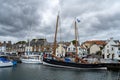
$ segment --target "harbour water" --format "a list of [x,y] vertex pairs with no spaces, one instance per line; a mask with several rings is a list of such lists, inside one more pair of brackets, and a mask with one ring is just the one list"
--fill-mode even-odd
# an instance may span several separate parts
[[87,70],[73,69],[59,68],[46,66],[41,64],[42,65],[38,64],[25,64],[21,63],[21,64],[16,65],[18,66],[12,67],[0,68],[0,80],[120,80],[120,73],[119,71],[115,71],[99,70]]

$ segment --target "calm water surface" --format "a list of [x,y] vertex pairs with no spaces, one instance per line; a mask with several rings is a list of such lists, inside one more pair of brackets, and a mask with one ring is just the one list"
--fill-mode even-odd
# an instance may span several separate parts
[[120,72],[111,71],[103,70],[87,70],[71,69],[59,68],[44,66],[45,65],[31,64],[19,64],[15,67],[1,68],[0,69],[0,80],[120,80]]

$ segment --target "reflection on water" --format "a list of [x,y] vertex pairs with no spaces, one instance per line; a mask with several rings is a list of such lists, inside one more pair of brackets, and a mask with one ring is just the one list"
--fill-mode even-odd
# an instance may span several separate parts
[[1,68],[0,69],[0,80],[116,80],[120,80],[119,77],[120,79],[120,75],[119,72],[110,71],[104,70],[86,70],[74,69],[58,68],[54,67],[50,67],[39,64],[19,64],[15,67]]

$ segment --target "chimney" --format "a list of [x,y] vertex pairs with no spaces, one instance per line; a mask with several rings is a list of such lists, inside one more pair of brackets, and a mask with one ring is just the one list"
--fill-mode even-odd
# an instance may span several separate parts
[[113,40],[113,37],[111,37],[110,40]]

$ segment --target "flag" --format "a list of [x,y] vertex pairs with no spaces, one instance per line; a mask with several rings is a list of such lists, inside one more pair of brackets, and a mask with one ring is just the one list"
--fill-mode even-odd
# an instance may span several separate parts
[[78,18],[77,20],[78,24],[80,21]]

